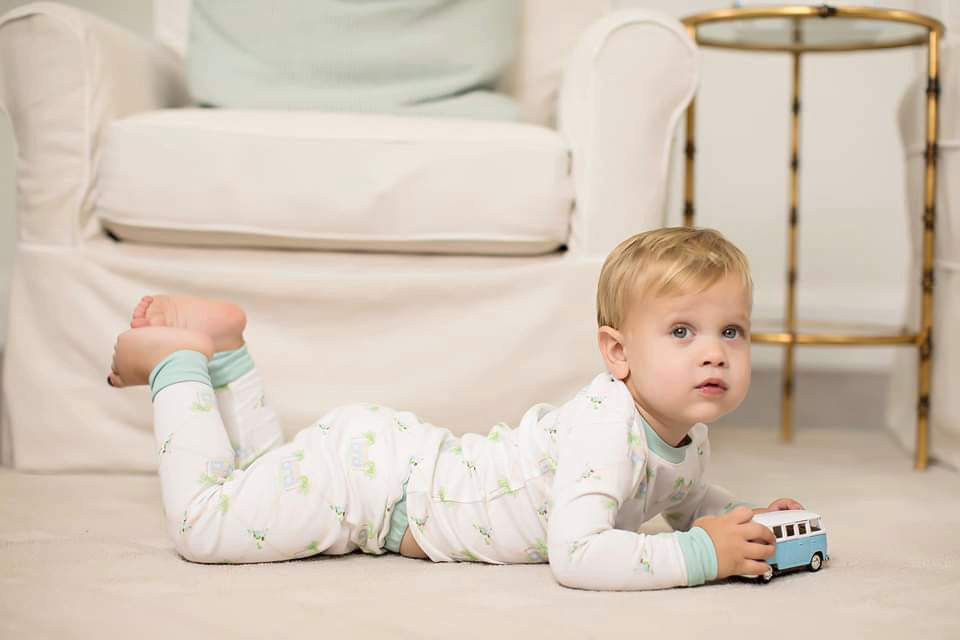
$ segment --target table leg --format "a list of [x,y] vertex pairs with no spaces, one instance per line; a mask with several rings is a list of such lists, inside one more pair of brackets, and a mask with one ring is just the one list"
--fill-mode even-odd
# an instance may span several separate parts
[[933,268],[935,244],[936,188],[938,144],[938,109],[939,87],[938,52],[938,33],[930,31],[928,43],[928,70],[926,126],[925,174],[923,229],[923,245],[921,318],[918,336],[918,388],[915,469],[920,470],[926,469],[928,464],[930,391],[931,381],[931,360],[933,344],[933,301],[934,273]]
[[[688,106],[686,114],[685,141],[684,149],[685,159],[685,175],[684,192],[685,196],[683,214],[684,226],[692,227],[694,223],[694,179],[695,143],[695,119],[696,95],[694,94]],[[696,42],[696,29],[688,26],[688,31],[692,39]]]
[[797,253],[799,162],[800,100],[800,72],[801,54],[796,52],[792,54],[793,60],[791,118],[791,149],[789,181],[790,185],[790,202],[788,226],[788,246],[787,289],[785,319],[785,329],[791,338],[784,348],[781,426],[781,439],[786,442],[793,441],[794,356],[796,345],[796,301]]

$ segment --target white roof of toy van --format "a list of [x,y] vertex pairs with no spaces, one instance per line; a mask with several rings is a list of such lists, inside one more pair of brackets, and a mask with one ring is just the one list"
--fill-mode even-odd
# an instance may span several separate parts
[[753,515],[753,521],[754,521],[769,527],[820,518],[820,514],[809,511],[801,510],[782,510],[778,511],[768,512]]

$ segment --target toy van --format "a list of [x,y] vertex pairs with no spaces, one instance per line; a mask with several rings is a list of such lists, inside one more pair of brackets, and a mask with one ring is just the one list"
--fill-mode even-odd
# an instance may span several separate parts
[[827,548],[827,537],[820,514],[803,510],[781,510],[753,515],[753,521],[764,525],[772,531],[776,539],[776,552],[766,561],[772,569],[759,576],[747,576],[758,578],[761,583],[769,583],[775,575],[795,569],[806,567],[812,572],[819,571],[825,561],[829,559]]

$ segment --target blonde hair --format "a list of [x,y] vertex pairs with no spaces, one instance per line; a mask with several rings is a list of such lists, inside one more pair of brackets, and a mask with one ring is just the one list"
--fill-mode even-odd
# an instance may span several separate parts
[[673,227],[653,230],[635,235],[620,243],[608,256],[602,268],[597,288],[597,325],[619,329],[624,321],[631,302],[637,297],[700,293],[727,276],[733,276],[742,282],[752,300],[753,287],[748,261],[744,253],[716,230],[685,227]]

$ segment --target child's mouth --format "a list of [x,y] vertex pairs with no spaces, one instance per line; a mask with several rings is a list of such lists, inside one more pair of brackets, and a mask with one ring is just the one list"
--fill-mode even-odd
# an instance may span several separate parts
[[696,387],[696,388],[701,394],[709,396],[719,396],[726,392],[726,387],[723,383],[710,381],[711,382],[706,382]]

